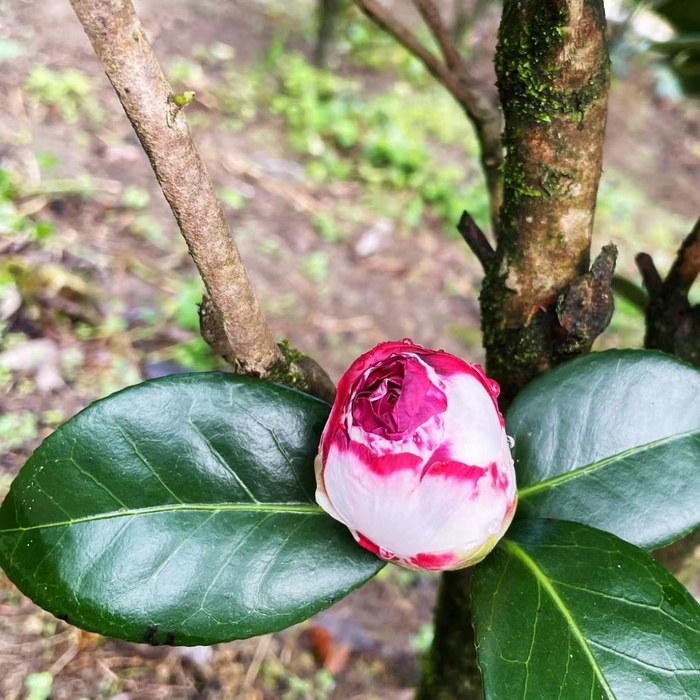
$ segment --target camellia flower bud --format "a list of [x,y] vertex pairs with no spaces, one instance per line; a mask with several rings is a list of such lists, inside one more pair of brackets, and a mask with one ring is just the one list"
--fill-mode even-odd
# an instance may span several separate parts
[[453,570],[477,563],[490,552],[512,521],[517,500],[514,466],[502,416],[497,407],[498,384],[487,377],[479,365],[469,364],[445,352],[429,350],[406,340],[382,343],[356,360],[338,383],[337,396],[322,436],[316,467],[317,485],[316,500],[327,513],[347,526],[361,545],[383,558],[413,570]]

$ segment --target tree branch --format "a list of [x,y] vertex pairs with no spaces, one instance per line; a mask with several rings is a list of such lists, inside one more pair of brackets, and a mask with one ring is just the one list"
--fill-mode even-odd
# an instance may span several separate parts
[[700,220],[699,218],[690,233],[684,240],[666,279],[665,284],[668,290],[672,290],[680,295],[686,297],[692,285],[700,272]]
[[459,232],[471,250],[480,262],[485,272],[488,268],[488,266],[496,253],[490,243],[473,218],[467,211],[464,211],[457,227]]
[[[470,597],[472,568],[443,572],[435,608],[435,616],[436,622],[443,619],[452,621],[450,634],[435,634],[430,650],[424,660],[423,675],[415,696],[415,700],[480,700],[484,697],[482,687],[481,676],[478,666],[475,651],[475,635],[469,612],[471,605]],[[456,611],[467,611],[463,621]],[[458,620],[466,624],[455,624]]]
[[645,287],[650,295],[656,295],[661,292],[663,285],[663,281],[659,273],[651,256],[646,253],[639,253],[635,258],[635,262],[640,273]]
[[292,364],[277,345],[264,317],[208,174],[192,140],[183,110],[166,79],[130,0],[71,0],[72,5],[145,151],[205,285],[211,306],[207,319],[208,329],[216,333],[220,351],[243,373],[293,384],[304,389],[304,372]]
[[700,272],[700,218],[680,247],[673,264],[665,280],[661,278],[651,257],[645,253],[641,253],[636,256],[636,261],[649,295],[649,301],[646,311],[646,324],[645,347],[666,351],[700,367],[700,306],[691,306],[688,296],[691,287]]
[[448,70],[453,71],[463,68],[463,61],[461,55],[457,49],[447,28],[443,22],[438,9],[432,0],[414,0],[415,5],[439,46],[446,66]]
[[[601,170],[609,74],[603,2],[599,0],[504,0],[496,59],[498,86],[505,116],[504,142],[507,152],[503,170],[504,194],[496,252],[487,266],[480,299],[487,374],[500,384],[499,406],[504,414],[511,400],[531,379],[567,358],[588,351],[594,338],[608,322],[612,311],[611,285],[616,253],[614,246],[606,246],[589,270],[593,215]],[[473,640],[465,638],[472,620],[465,579],[444,575],[435,616],[434,639],[418,697],[422,700],[480,697]]]
[[435,55],[421,43],[419,39],[402,22],[391,15],[378,0],[355,0],[355,4],[373,21],[381,28],[396,39],[401,45],[422,62],[430,74],[440,82],[452,93],[454,88],[451,84],[451,78],[449,72]]
[[268,367],[280,361],[281,355],[263,316],[236,246],[232,238],[211,181],[191,138],[183,110],[173,103],[173,92],[164,75],[130,0],[71,0],[71,4],[92,44],[147,155],[223,325],[227,342],[244,370],[263,377]]
[[534,377],[572,355],[586,352],[595,334],[608,317],[614,250],[605,251],[598,268],[589,269],[593,218],[602,163],[609,80],[609,62],[602,0],[504,0],[495,67],[505,117],[504,144],[508,153],[504,165],[504,200],[496,255],[482,287],[481,305],[488,374],[501,384],[501,399],[504,405]]
[[488,97],[484,86],[472,76],[442,20],[437,7],[432,0],[414,0],[415,4],[439,45],[445,63],[422,44],[409,28],[389,13],[378,0],[354,0],[356,5],[372,20],[395,39],[424,64],[429,73],[448,90],[464,111],[474,127],[481,150],[481,162],[486,178],[490,201],[491,218],[494,234],[499,230],[499,215],[503,194],[501,168],[503,157],[501,142],[502,121],[499,109]]

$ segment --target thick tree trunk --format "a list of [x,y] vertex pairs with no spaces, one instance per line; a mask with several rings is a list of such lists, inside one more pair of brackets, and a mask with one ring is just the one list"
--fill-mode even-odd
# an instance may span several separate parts
[[[498,85],[505,118],[503,141],[507,151],[504,167],[504,200],[501,209],[499,238],[495,255],[489,257],[481,297],[482,324],[488,374],[500,383],[503,411],[518,391],[537,375],[569,357],[588,351],[595,337],[606,327],[612,313],[611,281],[617,251],[607,245],[589,271],[592,225],[601,167],[609,81],[609,65],[602,0],[505,0],[496,59]],[[417,697],[421,700],[479,700],[483,695],[474,650],[467,572],[444,574],[435,614],[435,639]]]
[[474,631],[471,622],[470,586],[472,568],[443,573],[435,610],[435,633],[433,643],[424,663],[422,680],[415,700],[482,700],[482,687],[481,678],[476,658]]
[[587,351],[593,340],[608,323],[612,307],[609,279],[615,259],[611,249],[603,254],[595,279],[586,276],[589,270],[592,225],[601,167],[609,82],[609,62],[602,0],[505,0],[496,60],[499,91],[505,117],[504,144],[508,152],[504,168],[504,204],[501,210],[501,227],[496,255],[485,278],[481,299],[482,321],[488,373],[501,384],[505,405],[532,378],[572,355]]

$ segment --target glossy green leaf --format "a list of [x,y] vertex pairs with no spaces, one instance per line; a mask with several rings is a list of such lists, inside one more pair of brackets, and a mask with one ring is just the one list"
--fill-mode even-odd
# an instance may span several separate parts
[[664,700],[700,698],[700,606],[671,574],[642,550],[609,533],[571,522],[533,519],[516,523],[491,555],[474,570],[472,598],[479,664],[483,675],[486,700]]
[[81,627],[128,640],[153,643],[206,644],[279,630],[324,609],[374,575],[384,563],[357,545],[346,528],[326,515],[314,502],[315,483],[313,461],[330,406],[307,395],[269,383],[222,374],[197,374],[171,377],[140,384],[91,405],[46,439],[20,472],[0,510],[0,564],[19,588],[39,605]]
[[700,525],[700,371],[670,356],[651,351],[613,350],[594,354],[566,363],[535,380],[516,398],[507,416],[507,430],[515,439],[514,454],[520,495],[519,514],[578,521],[606,530],[647,549],[666,545]]

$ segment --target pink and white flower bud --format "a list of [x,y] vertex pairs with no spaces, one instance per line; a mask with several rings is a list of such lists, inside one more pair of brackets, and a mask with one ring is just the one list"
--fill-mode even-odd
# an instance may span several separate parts
[[485,557],[505,532],[514,515],[517,498],[514,468],[504,422],[497,405],[498,384],[486,377],[480,365],[469,364],[445,352],[430,350],[408,341],[382,343],[356,360],[341,379],[330,417],[323,433],[316,467],[318,503],[327,513],[347,526],[361,545],[383,558],[414,570],[451,570],[473,565]]

